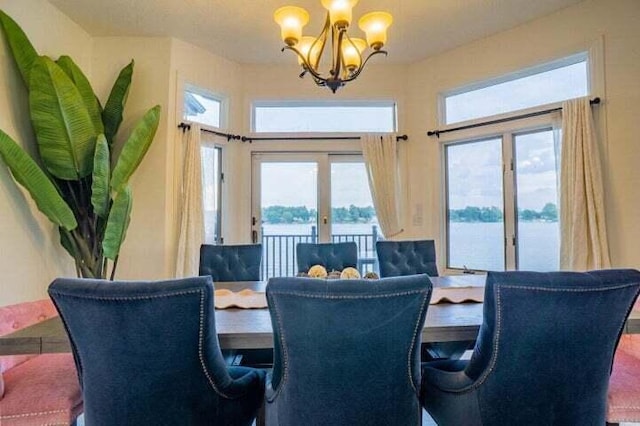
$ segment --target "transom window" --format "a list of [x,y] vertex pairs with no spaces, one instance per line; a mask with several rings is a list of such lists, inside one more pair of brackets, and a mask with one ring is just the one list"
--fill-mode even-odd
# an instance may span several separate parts
[[444,96],[444,123],[449,124],[491,116],[563,101],[569,99],[585,96],[589,93],[587,53],[581,53],[547,64],[532,68],[497,79],[466,87],[449,93]]
[[334,132],[392,132],[396,130],[396,102],[311,102],[295,101],[265,102],[261,101],[253,104],[253,131],[268,133],[285,133]]
[[204,90],[191,85],[186,85],[184,92],[184,106],[183,119],[186,120],[199,123],[209,127],[220,128],[222,120],[222,110],[223,102],[221,98],[209,93]]

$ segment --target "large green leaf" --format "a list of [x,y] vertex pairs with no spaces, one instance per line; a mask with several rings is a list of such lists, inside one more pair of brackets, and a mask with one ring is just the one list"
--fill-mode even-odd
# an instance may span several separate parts
[[123,147],[113,171],[111,183],[111,187],[113,191],[118,192],[127,184],[130,177],[135,171],[145,155],[155,135],[158,125],[160,117],[160,106],[157,105],[148,111],[138,123],[132,132],[129,138]]
[[27,88],[30,88],[30,73],[33,63],[38,57],[37,53],[27,37],[18,24],[4,12],[0,10],[0,21],[3,31],[11,49],[13,56]]
[[72,211],[59,194],[53,184],[46,175],[27,153],[14,141],[7,134],[0,130],[0,155],[9,168],[16,181],[20,183],[30,194],[40,211],[46,215],[53,223],[67,230],[71,230],[77,227],[77,221]]
[[126,186],[117,195],[111,208],[108,219],[102,244],[103,252],[104,256],[114,261],[119,253],[122,244],[125,238],[128,226],[129,226],[132,207],[132,196],[130,187]]
[[83,102],[88,111],[95,129],[95,133],[99,134],[104,132],[104,128],[101,115],[102,111],[97,98],[88,80],[81,70],[73,61],[69,56],[63,55],[56,62],[65,72],[73,82],[81,95]]
[[102,112],[102,120],[104,124],[104,132],[110,147],[123,119],[123,114],[127,99],[132,77],[134,65],[133,59],[127,66],[122,69],[112,88],[111,92]]
[[91,173],[96,133],[88,111],[77,88],[68,76],[57,64],[47,57],[41,57],[35,61],[31,70],[31,88],[29,98],[32,123],[36,134],[40,155],[45,166],[52,175],[65,180],[74,180],[85,177]]
[[94,157],[93,165],[92,188],[91,201],[94,208],[94,212],[101,217],[107,217],[109,207],[110,195],[109,187],[110,175],[110,157],[108,144],[104,135],[100,134],[97,139]]

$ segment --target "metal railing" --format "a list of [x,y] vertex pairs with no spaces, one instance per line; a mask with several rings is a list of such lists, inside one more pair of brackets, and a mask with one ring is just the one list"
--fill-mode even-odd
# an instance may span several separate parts
[[[310,234],[284,235],[266,235],[262,229],[262,243],[263,249],[261,278],[294,276],[297,274],[296,247],[297,243],[318,243],[317,227],[312,225]],[[378,232],[377,225],[372,225],[371,233],[363,234],[335,234],[331,236],[331,242],[355,242],[358,247],[358,268],[361,274],[377,270],[377,260],[375,252],[375,244],[381,237]]]

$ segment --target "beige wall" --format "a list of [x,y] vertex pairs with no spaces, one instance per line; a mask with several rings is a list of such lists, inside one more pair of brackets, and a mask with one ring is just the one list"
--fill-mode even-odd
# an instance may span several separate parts
[[[426,137],[426,131],[438,127],[436,108],[440,92],[501,75],[595,46],[604,40],[604,82],[607,88],[598,87],[597,95],[603,96],[604,105],[597,107],[601,130],[604,134],[603,143],[607,221],[612,259],[614,266],[640,267],[640,247],[637,242],[640,238],[640,199],[634,196],[634,190],[640,182],[638,135],[640,131],[640,82],[640,3],[636,0],[589,0],[511,30],[492,36],[425,60],[409,67],[409,86],[406,109],[409,113],[407,117],[407,130],[410,136],[410,195],[409,208],[412,212],[418,203],[424,206],[426,220],[423,225],[411,227],[411,234],[417,237],[439,237],[442,224],[441,148],[437,139]],[[439,243],[441,261],[445,253]]]
[[[170,125],[170,140],[174,140],[173,173],[173,200],[177,202],[172,210],[174,227],[169,235],[175,249],[177,243],[178,201],[182,168],[181,161],[184,147],[181,143],[181,136],[176,127],[183,117],[183,92],[185,84],[191,84],[223,98],[226,119],[221,124],[221,131],[237,134],[241,131],[243,115],[242,92],[242,66],[213,54],[205,50],[174,38],[172,48],[171,73],[172,80],[170,96],[174,103],[172,113],[174,120]],[[223,148],[223,170],[225,174],[225,184],[223,188],[223,200],[234,200],[238,193],[234,188],[238,187],[237,176],[237,157],[240,150],[239,143],[235,142],[228,143],[225,138],[204,133],[202,137]],[[222,208],[222,236],[233,235],[233,230],[240,225],[232,202],[224,202]],[[232,242],[234,238],[225,238],[225,242]]]
[[[28,300],[33,300],[46,297],[46,288],[53,278],[64,275],[75,276],[72,260],[59,246],[57,232],[53,225],[33,207],[29,196],[21,192],[4,165],[0,165],[0,306]],[[92,43],[88,34],[47,2],[42,0],[22,1],[0,0],[0,8],[15,19],[26,32],[38,52],[56,58],[63,54],[69,54],[87,74],[91,76],[91,63]],[[0,128],[32,152],[35,148],[35,140],[28,117],[27,92],[4,39],[0,38]]]
[[134,73],[123,120],[115,145],[120,147],[144,113],[158,103],[162,108],[161,120],[154,140],[146,156],[131,180],[133,195],[133,213],[126,240],[123,244],[116,277],[123,279],[158,279],[172,276],[171,257],[172,250],[168,236],[171,226],[171,193],[167,185],[170,175],[168,168],[169,159],[172,154],[171,132],[169,128],[170,104],[170,66],[172,40],[168,38],[112,37],[94,38],[92,63],[94,87],[99,98],[105,101],[120,70],[133,59],[135,59]]
[[[404,131],[407,112],[404,107],[407,84],[407,67],[400,65],[378,65],[376,61],[383,62],[385,58],[374,58],[357,80],[348,83],[334,94],[327,88],[317,87],[309,76],[299,79],[300,70],[299,66],[257,65],[243,65],[243,87],[242,134],[251,134],[251,121],[250,112],[253,101],[301,100],[392,100],[398,103],[398,129]],[[239,151],[234,159],[233,170],[226,170],[234,176],[236,184],[234,187],[235,197],[226,199],[232,206],[236,226],[229,228],[224,240],[239,243],[250,243],[251,227],[251,156],[253,152],[314,151],[360,151],[359,142],[324,142],[312,141],[276,142],[270,141],[239,144]],[[292,54],[291,61],[296,61]]]
[[[182,87],[187,81],[228,98],[229,112],[228,130],[248,135],[250,127],[250,107],[253,100],[312,99],[394,99],[398,104],[399,130],[410,135],[409,143],[403,143],[403,171],[407,180],[404,208],[406,237],[430,237],[439,239],[442,222],[440,148],[438,141],[425,135],[427,130],[437,127],[436,105],[439,92],[514,71],[602,43],[605,88],[597,88],[606,103],[599,107],[604,147],[608,224],[614,265],[638,267],[640,263],[640,223],[640,201],[633,192],[640,183],[637,140],[640,128],[640,6],[638,0],[588,0],[556,13],[409,66],[372,64],[358,79],[332,95],[328,89],[318,88],[307,78],[299,80],[297,66],[239,65],[183,42],[171,38],[92,37],[44,0],[20,1],[0,0],[0,7],[16,18],[40,52],[56,57],[63,53],[71,55],[89,76],[103,103],[118,72],[133,57],[137,63],[119,143],[147,109],[158,103],[163,107],[161,124],[152,148],[133,179],[134,209],[129,235],[124,245],[118,277],[135,279],[169,277],[173,271],[181,148],[176,127],[181,115]],[[17,189],[5,168],[0,169],[0,305],[44,297],[47,284],[57,275],[74,275],[71,259],[58,247],[56,230],[30,206],[29,200]],[[256,151],[315,150],[317,143],[223,143],[225,151],[226,182],[223,233],[228,243],[249,241],[251,153]],[[34,142],[28,120],[24,87],[2,41],[0,51],[0,128],[29,146]],[[356,143],[330,143],[321,147],[336,150],[357,150]],[[424,208],[424,223],[415,225],[411,219],[418,204]]]

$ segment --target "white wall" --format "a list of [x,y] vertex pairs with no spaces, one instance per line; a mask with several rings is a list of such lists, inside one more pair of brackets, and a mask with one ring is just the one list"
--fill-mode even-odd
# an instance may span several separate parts
[[[75,276],[72,259],[59,245],[57,230],[32,204],[29,196],[19,190],[4,164],[0,165],[0,306],[28,300],[33,300],[46,297],[46,288],[53,278],[60,276]],[[72,21],[44,0],[19,1],[0,0],[0,8],[15,19],[27,34],[37,51],[55,58],[63,54],[69,54],[87,75],[91,76],[91,62],[92,44],[90,36]],[[35,140],[28,117],[28,107],[27,92],[3,36],[0,42],[0,117],[0,128],[31,152],[35,152]]]
[[[508,31],[492,36],[420,62],[409,67],[409,89],[407,95],[407,129],[410,136],[409,149],[410,200],[408,208],[413,211],[418,203],[424,205],[426,222],[422,225],[410,228],[411,234],[417,237],[439,237],[443,221],[441,170],[441,149],[438,140],[426,136],[426,131],[438,127],[436,110],[438,93],[443,91],[501,75],[580,50],[584,50],[604,39],[604,69],[606,92],[601,88],[604,103],[596,114],[604,114],[604,120],[598,120],[605,134],[603,150],[605,173],[606,210],[612,261],[615,266],[636,267],[640,266],[640,247],[637,242],[640,238],[640,200],[633,193],[640,183],[640,169],[637,165],[640,151],[637,136],[640,132],[640,83],[640,3],[636,0],[588,0],[576,5]],[[440,243],[439,257],[442,261],[444,254]]]

